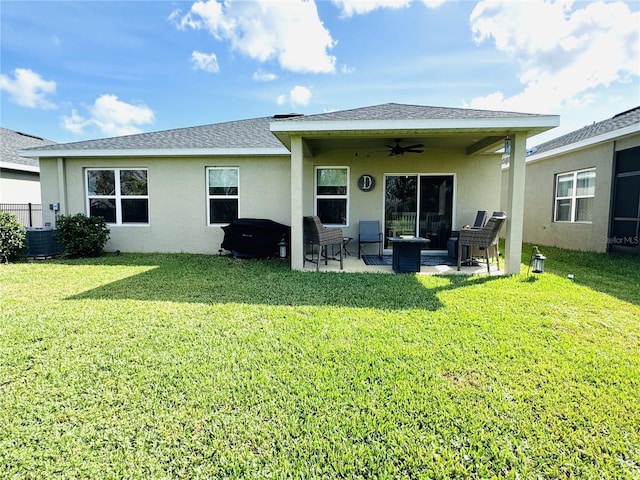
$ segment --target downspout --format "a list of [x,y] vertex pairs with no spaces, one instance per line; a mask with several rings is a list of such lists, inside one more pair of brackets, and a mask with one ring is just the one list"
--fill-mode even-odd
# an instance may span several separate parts
[[60,208],[59,211],[54,213],[57,220],[57,214],[67,215],[67,210],[68,201],[66,185],[67,185],[66,178],[66,160],[63,156],[57,159],[57,169],[58,191],[58,200]]

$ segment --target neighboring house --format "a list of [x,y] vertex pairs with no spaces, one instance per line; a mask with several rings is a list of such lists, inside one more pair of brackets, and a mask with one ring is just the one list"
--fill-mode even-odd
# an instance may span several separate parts
[[27,148],[45,146],[55,144],[50,140],[0,127],[0,209],[15,214],[25,227],[42,225],[41,210],[41,193],[39,177],[39,163],[36,159],[20,156],[19,151]]
[[[505,203],[509,217],[506,223],[506,272],[513,273],[520,271],[525,148],[526,138],[559,125],[558,116],[397,104],[381,105],[314,115],[282,115],[44,147],[22,153],[40,160],[43,202],[59,204],[61,214],[84,213],[106,217],[112,233],[107,248],[120,251],[217,253],[224,236],[221,227],[236,218],[267,218],[291,226],[290,263],[295,271],[303,268],[303,216],[317,214],[326,225],[342,227],[345,236],[357,238],[359,220],[379,220],[389,235],[397,216],[413,219],[411,230],[401,232],[430,236],[433,250],[446,249],[446,238],[454,230],[472,222],[478,209],[496,210],[500,207],[501,153],[506,137],[511,139],[511,163],[521,167],[513,170],[509,197]],[[55,222],[54,213],[45,209],[45,221]],[[415,152],[401,150],[410,145]]]
[[[610,118],[582,128],[530,149],[526,161],[525,209],[523,238],[525,242],[577,250],[600,252],[624,252],[640,256],[640,106]],[[509,167],[503,170],[503,193],[507,188]]]
[[54,142],[35,136],[0,127],[0,203],[24,204],[28,203],[41,204],[41,196],[39,178],[39,163],[37,159],[22,157],[18,152],[27,148],[45,146],[54,144]]

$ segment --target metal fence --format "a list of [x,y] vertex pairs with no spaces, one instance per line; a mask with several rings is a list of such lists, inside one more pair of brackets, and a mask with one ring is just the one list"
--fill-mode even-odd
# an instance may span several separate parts
[[42,212],[42,205],[30,203],[24,204],[20,204],[0,203],[0,210],[14,214],[17,218],[19,223],[26,228],[31,227],[43,227]]

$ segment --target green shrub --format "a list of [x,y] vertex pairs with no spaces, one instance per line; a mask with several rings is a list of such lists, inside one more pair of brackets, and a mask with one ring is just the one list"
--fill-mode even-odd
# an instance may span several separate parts
[[105,245],[110,236],[110,231],[103,217],[87,216],[83,214],[77,214],[75,215],[61,215],[57,217],[56,224],[56,233],[57,239],[61,242],[64,247],[66,256],[74,258],[85,257],[99,257],[102,253]]
[[7,212],[0,211],[0,262],[7,263],[19,256],[25,244],[26,233],[24,229],[18,221],[16,216]]

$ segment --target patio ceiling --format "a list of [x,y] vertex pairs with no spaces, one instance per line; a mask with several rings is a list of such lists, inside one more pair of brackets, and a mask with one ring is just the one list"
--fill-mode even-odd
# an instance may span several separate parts
[[485,135],[477,133],[457,134],[445,136],[441,135],[423,135],[419,136],[412,132],[397,132],[394,136],[385,131],[384,135],[376,136],[324,137],[320,136],[304,137],[305,155],[312,156],[331,150],[351,150],[359,156],[377,154],[386,155],[389,149],[387,146],[395,144],[395,139],[400,139],[402,145],[425,144],[424,151],[445,149],[464,150],[468,155],[479,153],[493,153],[503,148],[504,140],[509,134],[505,132],[495,133],[491,135]]
[[351,149],[355,152],[384,151],[386,145],[393,144],[395,139],[402,139],[402,145],[423,143],[426,149],[460,149],[465,151],[467,155],[494,153],[503,147],[504,139],[517,132],[526,132],[527,138],[558,126],[558,117],[554,115],[529,116],[504,118],[492,118],[408,120],[320,121],[315,120],[305,121],[303,116],[287,121],[271,122],[271,132],[290,150],[292,136],[302,136],[306,155],[311,156],[327,150],[346,150]]

